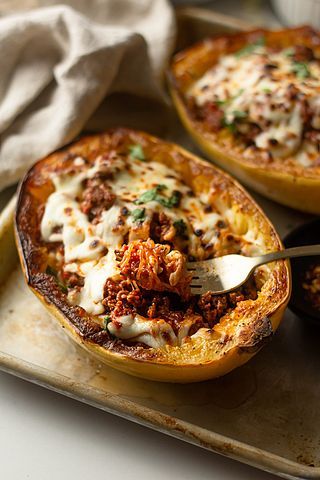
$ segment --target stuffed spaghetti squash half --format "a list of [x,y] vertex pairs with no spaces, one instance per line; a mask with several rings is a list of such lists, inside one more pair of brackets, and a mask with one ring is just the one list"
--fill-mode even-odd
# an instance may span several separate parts
[[249,195],[228,175],[179,147],[143,133],[125,129],[115,129],[102,134],[86,137],[36,163],[21,182],[16,215],[16,235],[21,262],[29,286],[54,316],[76,341],[106,364],[131,374],[149,379],[174,382],[193,382],[220,376],[246,362],[270,338],[280,321],[289,296],[290,280],[287,262],[281,261],[259,268],[253,278],[238,291],[216,297],[210,292],[200,296],[190,294],[190,277],[186,270],[186,261],[200,260],[235,252],[250,256],[282,248],[275,230]]
[[173,100],[182,121],[199,146],[211,159],[236,176],[247,185],[268,197],[288,206],[312,213],[320,214],[320,34],[308,27],[276,31],[257,30],[207,39],[176,55],[173,59],[168,77]]

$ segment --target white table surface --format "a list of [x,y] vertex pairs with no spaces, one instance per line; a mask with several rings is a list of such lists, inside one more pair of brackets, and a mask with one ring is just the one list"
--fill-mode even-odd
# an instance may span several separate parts
[[165,435],[154,431],[65,397],[7,374],[0,372],[0,456],[1,460],[0,478],[4,480],[63,480],[103,478],[121,479],[184,480],[271,480],[276,477]]
[[[279,478],[268,474],[154,431],[52,392],[4,373],[0,372],[0,478],[4,480],[18,480],[85,479],[89,478],[136,479],[142,480],[148,478],[155,480],[171,479],[180,480],[217,480],[268,480]],[[214,7],[226,13],[235,2],[230,0],[212,2]],[[247,6],[251,8],[253,3],[247,1]],[[239,9],[242,17],[244,9]]]

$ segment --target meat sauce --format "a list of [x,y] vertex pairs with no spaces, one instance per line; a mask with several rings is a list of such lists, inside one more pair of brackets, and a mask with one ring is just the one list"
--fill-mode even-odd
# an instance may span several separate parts
[[[97,248],[100,239],[92,233],[103,224],[103,216],[115,208],[119,209],[108,225],[110,240],[120,235],[120,246],[111,252],[119,274],[112,277],[106,276],[102,288],[101,307],[98,318],[109,318],[116,328],[121,329],[121,317],[138,315],[148,320],[167,322],[177,337],[184,328],[186,319],[190,324],[187,335],[193,335],[201,328],[211,329],[240,302],[257,298],[257,289],[253,281],[237,291],[224,295],[214,295],[210,292],[200,296],[191,294],[190,289],[191,276],[186,269],[186,261],[210,258],[215,255],[215,247],[221,254],[241,252],[241,242],[228,228],[227,222],[204,199],[201,204],[205,216],[209,214],[208,227],[206,223],[199,224],[200,216],[191,209],[178,208],[183,197],[195,198],[194,193],[182,183],[181,192],[176,189],[175,176],[171,192],[165,184],[148,190],[124,204],[112,185],[119,170],[111,171],[112,162],[107,161],[99,164],[99,168],[82,181],[81,189],[74,194],[79,206],[81,222],[89,222],[87,235],[92,235],[93,240],[88,243],[89,248]],[[86,271],[82,270],[84,263],[65,262],[64,253],[64,243],[55,239],[63,236],[63,227],[59,226],[59,218],[51,230],[54,240],[46,244],[53,273],[58,285],[66,290],[70,302],[82,306],[79,300],[86,287]],[[110,253],[107,249],[101,251],[100,259],[94,261],[95,266]],[[209,242],[209,249],[206,228],[211,228],[210,239],[215,238],[215,243]],[[190,250],[192,242],[203,257],[199,256]],[[125,184],[123,197],[127,198],[130,194],[130,190]],[[150,202],[154,202],[155,207],[149,206],[146,195]],[[123,339],[124,343],[132,344],[130,340]],[[82,219],[83,213],[88,220]],[[177,207],[175,212],[171,206]]]

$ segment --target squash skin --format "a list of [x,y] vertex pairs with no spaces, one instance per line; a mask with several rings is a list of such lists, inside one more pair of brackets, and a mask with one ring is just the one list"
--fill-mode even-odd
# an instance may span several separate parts
[[[170,350],[165,356],[155,349],[137,349],[133,347],[114,347],[103,332],[99,331],[90,321],[89,315],[80,307],[73,307],[69,305],[51,278],[44,274],[42,266],[46,260],[41,249],[35,247],[26,223],[31,224],[34,212],[30,206],[32,191],[29,181],[37,170],[41,171],[46,164],[54,163],[56,158],[60,158],[66,150],[56,153],[37,163],[28,173],[20,186],[15,225],[16,238],[23,271],[29,286],[51,314],[57,319],[61,326],[76,342],[104,363],[132,375],[152,380],[182,383],[200,381],[220,376],[245,363],[260,349],[278,327],[290,295],[291,283],[288,263],[283,261],[277,263],[275,276],[270,293],[274,292],[274,297],[269,302],[265,296],[250,321],[241,333],[238,343],[228,348],[221,348],[221,354],[212,359],[208,348],[208,355],[202,353],[202,361],[185,362],[183,357],[171,355]],[[273,228],[246,192],[227,175],[175,145],[166,144],[155,138],[141,132],[134,132],[135,137],[161,144],[174,151],[177,157],[182,157],[190,163],[195,172],[200,171],[217,175],[219,184],[224,179],[229,187],[234,189],[236,198],[241,199],[244,212],[254,212],[260,227],[270,233],[269,245],[276,249],[281,249],[281,243]],[[103,137],[103,135],[84,138],[69,148],[85,149],[87,145]],[[129,135],[133,132],[123,129],[117,129],[116,134]],[[104,136],[113,135],[115,131],[109,131]],[[192,359],[192,351],[187,352]]]
[[[174,105],[184,126],[191,136],[196,144],[207,157],[236,177],[247,186],[267,197],[289,207],[315,214],[320,214],[320,166],[307,169],[297,165],[282,167],[280,159],[274,159],[273,165],[263,164],[246,159],[240,152],[233,148],[231,140],[227,146],[223,145],[216,136],[205,129],[201,122],[193,119],[185,102],[184,93],[185,89],[190,83],[190,77],[196,78],[198,73],[213,65],[218,57],[224,53],[230,53],[239,49],[249,41],[262,34],[266,37],[267,44],[275,44],[286,48],[293,44],[311,46],[320,53],[320,35],[309,27],[300,27],[275,32],[260,29],[254,31],[216,37],[212,39],[207,39],[177,54],[174,58],[167,76],[169,88]],[[189,68],[192,73],[188,75]]]

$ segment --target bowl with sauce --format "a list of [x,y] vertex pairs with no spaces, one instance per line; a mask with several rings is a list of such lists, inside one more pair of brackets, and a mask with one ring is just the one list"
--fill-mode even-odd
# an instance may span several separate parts
[[[300,318],[309,322],[313,325],[320,327],[320,255],[314,256],[294,258],[290,260],[292,272],[292,294],[289,304],[289,308]],[[296,228],[285,237],[284,244],[286,248],[307,245],[320,244],[320,217],[319,217]]]

